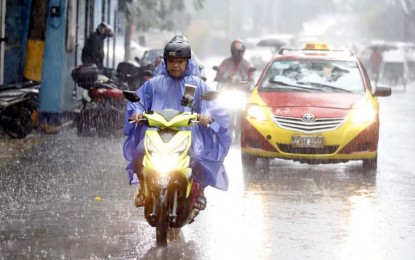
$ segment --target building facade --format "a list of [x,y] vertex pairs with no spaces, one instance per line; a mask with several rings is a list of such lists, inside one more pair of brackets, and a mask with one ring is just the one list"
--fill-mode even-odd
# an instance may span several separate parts
[[104,66],[114,69],[116,60],[115,53],[115,45],[123,46],[121,34],[123,30],[119,26],[125,22],[119,20],[125,16],[118,9],[118,0],[1,0],[0,9],[0,84],[23,82],[29,80],[41,82],[39,106],[40,123],[49,126],[59,126],[71,116],[72,112],[79,104],[81,97],[82,89],[77,88],[71,77],[71,72],[73,68],[81,64],[81,51],[86,39],[103,20],[115,27],[115,37],[108,40],[105,44],[106,59],[104,61]]

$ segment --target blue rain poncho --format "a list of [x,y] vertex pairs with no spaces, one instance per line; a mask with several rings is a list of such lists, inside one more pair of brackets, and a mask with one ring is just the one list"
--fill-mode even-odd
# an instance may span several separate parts
[[[144,149],[143,140],[145,131],[147,127],[143,125],[131,124],[127,122],[131,115],[138,113],[142,113],[146,110],[160,110],[169,108],[181,111],[190,111],[190,108],[181,106],[180,101],[184,93],[185,84],[190,84],[196,86],[194,101],[200,100],[202,93],[208,91],[208,87],[201,78],[194,76],[190,76],[189,67],[188,67],[183,78],[177,79],[170,77],[164,67],[162,74],[152,78],[144,83],[136,92],[140,98],[140,103],[127,103],[124,133],[127,137],[123,148],[125,159],[130,162],[126,168],[128,173],[130,184],[138,183],[137,177],[133,170],[133,159],[144,155]],[[229,150],[231,142],[231,138],[229,130],[229,115],[226,109],[219,107],[215,101],[201,101],[194,108],[195,113],[210,114],[213,120],[209,127],[198,124],[191,128],[192,132],[192,145],[189,152],[191,159],[191,166],[194,179],[200,183],[203,187],[210,186],[223,190],[228,190],[228,178],[223,163],[225,157]]]

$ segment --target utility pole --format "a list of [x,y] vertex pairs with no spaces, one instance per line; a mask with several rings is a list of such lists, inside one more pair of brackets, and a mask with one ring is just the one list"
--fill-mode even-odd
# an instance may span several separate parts
[[402,0],[400,1],[404,12],[404,31],[403,29],[404,35],[404,40],[414,42],[415,40],[415,12],[415,0]]
[[133,1],[131,0],[119,0],[118,7],[120,11],[124,11],[125,15],[125,19],[124,24],[125,24],[124,31],[124,51],[125,49],[124,56],[124,60],[129,60],[131,55],[130,48],[130,44],[132,31],[132,27],[133,19],[131,15],[131,11],[127,5],[131,5]]
[[0,5],[0,84],[3,84],[4,80],[3,73],[4,75],[4,59],[5,41],[6,41],[5,36],[5,23],[6,5],[6,1],[1,0]]

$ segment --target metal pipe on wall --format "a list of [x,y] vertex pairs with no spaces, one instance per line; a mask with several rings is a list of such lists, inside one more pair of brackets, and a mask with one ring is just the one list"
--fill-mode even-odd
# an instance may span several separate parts
[[6,1],[1,1],[0,8],[0,84],[3,84],[4,82],[4,59],[5,41],[5,23],[6,5]]

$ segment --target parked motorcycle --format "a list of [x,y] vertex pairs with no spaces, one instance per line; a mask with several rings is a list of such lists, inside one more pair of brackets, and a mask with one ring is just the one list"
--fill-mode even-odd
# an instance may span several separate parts
[[77,128],[78,134],[90,133],[94,130],[101,135],[106,135],[113,132],[117,129],[122,129],[124,121],[125,100],[122,91],[128,89],[128,84],[119,82],[116,82],[116,74],[109,78],[103,75],[100,75],[97,66],[94,64],[82,64],[74,69],[71,74],[72,78],[77,85],[84,89],[82,96],[82,106],[80,110],[76,110],[75,122]]
[[[145,205],[144,214],[147,221],[151,226],[156,228],[156,237],[157,245],[164,246],[167,244],[167,236],[185,225],[193,222],[195,217],[199,214],[199,210],[194,207],[199,189],[199,184],[193,180],[192,171],[190,167],[190,158],[188,153],[192,142],[191,130],[182,128],[195,126],[198,122],[198,114],[193,112],[181,112],[171,109],[167,109],[160,111],[147,111],[143,113],[143,118],[136,123],[144,123],[148,128],[145,133],[144,142],[145,153],[143,160],[143,184]],[[124,91],[125,97],[132,102],[138,102],[139,98],[134,91]],[[217,97],[218,92],[210,91],[202,95],[202,100],[210,101]],[[193,97],[185,96],[191,105]]]
[[140,64],[135,61],[125,61],[119,63],[117,67],[115,76],[116,80],[115,81],[119,84],[126,84],[126,87],[130,90],[136,90],[147,80],[153,76],[153,71],[142,67]]
[[[243,79],[238,75],[234,75],[224,80],[218,82],[216,88],[220,93],[218,100],[220,104],[229,110],[230,117],[231,123],[230,125],[231,129],[232,137],[234,141],[240,140],[240,124],[242,112],[244,108],[249,95],[253,88],[253,80]],[[219,69],[216,65],[212,68],[217,71]],[[250,71],[255,71],[255,68],[251,68]]]
[[19,83],[3,85],[0,85],[0,123],[5,133],[12,138],[23,138],[32,132],[34,127],[37,125],[38,113],[38,99],[40,84],[39,82],[28,81],[28,82]]

